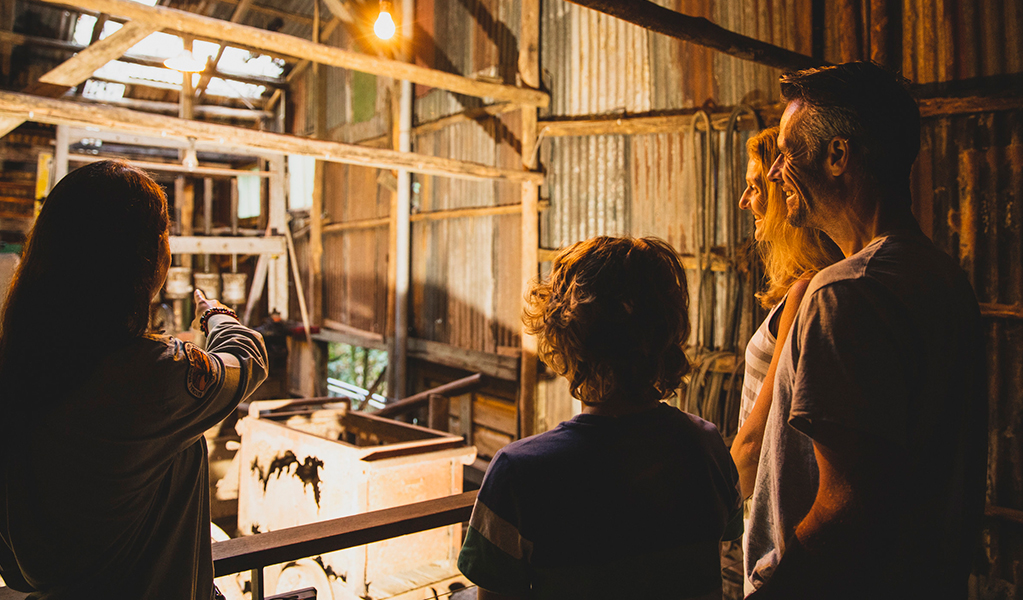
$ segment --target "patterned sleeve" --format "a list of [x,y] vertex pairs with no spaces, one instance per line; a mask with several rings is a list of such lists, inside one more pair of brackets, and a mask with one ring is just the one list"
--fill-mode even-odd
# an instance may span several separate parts
[[[239,402],[252,393],[267,377],[267,356],[261,335],[233,320],[225,319],[212,328],[207,341],[207,350],[203,350],[194,344],[166,337],[168,346],[163,358],[166,367],[165,376],[170,377],[169,394],[174,400],[163,405],[165,417],[177,432],[175,438],[181,446],[190,445],[208,429],[221,421],[235,409]],[[238,366],[230,365],[223,358],[228,354],[237,358]]]
[[512,461],[501,451],[493,459],[487,471],[473,510],[469,526],[458,560],[458,567],[465,576],[480,587],[496,593],[512,595],[528,595],[531,587],[530,564],[533,543],[521,534],[522,507],[516,493],[518,483]]

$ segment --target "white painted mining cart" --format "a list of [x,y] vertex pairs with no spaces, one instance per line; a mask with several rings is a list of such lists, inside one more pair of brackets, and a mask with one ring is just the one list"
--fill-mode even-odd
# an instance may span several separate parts
[[[244,536],[462,493],[463,466],[474,461],[476,451],[458,436],[349,410],[344,402],[319,409],[289,410],[288,401],[251,402],[249,414],[236,425],[241,438],[238,507],[238,529]],[[468,583],[457,571],[456,561],[462,538],[461,525],[454,525],[264,569],[268,595],[316,586],[319,600],[352,600],[363,599],[426,600]]]

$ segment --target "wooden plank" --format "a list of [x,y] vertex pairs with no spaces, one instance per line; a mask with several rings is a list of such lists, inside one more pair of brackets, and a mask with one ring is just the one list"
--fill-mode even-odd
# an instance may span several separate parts
[[0,116],[0,137],[4,136],[15,129],[25,121],[25,119],[16,117],[4,117]]
[[40,82],[61,86],[72,87],[86,80],[99,68],[123,55],[126,51],[149,35],[160,29],[153,23],[132,20],[126,23],[118,30],[107,37],[93,44],[39,78]]
[[[289,20],[307,26],[312,23],[312,19],[304,15],[297,14],[278,9],[267,5],[253,3],[248,10],[275,17],[279,17],[284,20]],[[237,6],[243,0],[215,0],[219,3]]]
[[1006,318],[1015,319],[1023,319],[1023,303],[1010,304],[980,303],[981,314],[988,317]]
[[542,181],[543,174],[523,170],[501,169],[480,164],[412,153],[407,153],[262,131],[146,113],[121,108],[90,105],[12,92],[0,92],[0,116],[21,118],[41,122],[132,131],[162,137],[192,138],[224,144],[228,143],[280,153],[302,154],[327,161],[388,169],[404,169],[414,172],[478,180]]
[[223,255],[232,254],[267,254],[280,255],[286,252],[286,243],[283,236],[254,237],[180,236],[169,236],[171,254],[219,254]]
[[272,532],[237,538],[213,544],[214,571],[217,577],[334,551],[363,545],[408,534],[466,521],[471,514],[476,495],[474,491],[457,495],[290,528]]
[[[410,222],[431,221],[461,218],[513,214],[517,214],[521,211],[520,204],[479,207],[470,207],[455,209],[448,209],[415,213],[410,216]],[[364,219],[335,223],[330,223],[323,225],[323,233],[327,234],[360,229],[369,229],[390,226],[390,217],[382,217],[373,219]]]
[[519,373],[519,357],[502,355],[461,348],[433,341],[410,338],[408,347],[410,357],[473,372],[479,372],[502,380],[517,381]]
[[1009,521],[1020,524],[1023,524],[1023,511],[1009,508],[991,505],[987,505],[985,508],[985,515],[987,516]]
[[1023,95],[1015,95],[1013,96],[993,96],[983,97],[977,96],[954,98],[923,98],[918,101],[922,118],[928,118],[982,112],[1017,110],[1023,108]]
[[[77,101],[94,104],[102,104],[121,107],[150,112],[169,114],[178,114],[180,103],[145,100],[132,98],[100,99],[81,97]],[[260,110],[214,105],[199,105],[193,107],[193,115],[220,118],[258,121],[264,119],[273,118],[273,113],[267,110]]]
[[805,55],[727,30],[702,17],[692,17],[663,7],[649,0],[568,0],[573,3],[592,9],[671,37],[710,48],[735,57],[788,71],[821,66],[827,63]]
[[[498,103],[476,108],[471,108],[455,114],[422,123],[411,130],[411,135],[418,136],[434,133],[452,125],[471,121],[475,122],[511,111],[521,109],[518,105],[510,103]],[[359,140],[354,143],[373,146],[384,143],[389,143],[392,136],[388,134]]]
[[[716,272],[724,272],[730,270],[730,263],[726,257],[713,254],[704,263],[704,269],[708,269]],[[538,255],[538,262],[549,262],[554,260],[561,251],[561,249],[540,248]],[[684,268],[689,269],[696,269],[699,265],[699,260],[697,256],[690,254],[678,254]]]
[[324,3],[330,12],[345,23],[355,23],[355,19],[346,2],[342,2],[342,0],[324,0]]
[[[536,431],[536,398],[538,359],[537,351],[538,345],[537,338],[522,324],[520,330],[520,349],[518,410],[517,437],[531,436]],[[538,207],[539,197],[538,185],[524,181],[521,185],[521,216],[520,299],[525,297],[538,273],[539,223]],[[539,51],[540,9],[539,0],[522,0],[520,26],[518,68],[523,81],[528,85],[539,86]],[[534,149],[538,141],[537,111],[535,107],[523,107],[521,115],[521,163],[526,170],[534,170],[537,166],[537,155]]]
[[477,373],[411,396],[388,405],[372,414],[382,417],[398,414],[413,407],[420,406],[427,402],[430,395],[435,394],[447,395],[452,394],[458,394],[474,390],[483,385],[485,380],[482,374]]
[[[49,48],[69,54],[80,53],[89,47],[68,41],[28,35],[0,30],[0,42],[16,45],[26,45]],[[267,86],[278,90],[287,85],[283,79],[258,75],[250,75],[224,72],[219,70],[214,70],[213,75],[222,79]],[[123,54],[118,60],[129,63],[164,68],[164,60],[157,57],[128,54]]]
[[[556,137],[573,137],[603,135],[637,135],[667,133],[676,133],[687,130],[691,125],[698,109],[688,109],[669,114],[621,115],[598,115],[539,121],[541,138]],[[759,130],[762,123],[777,123],[784,109],[784,103],[775,103],[755,109],[760,118],[758,122],[746,115],[740,116],[738,120],[738,129],[743,130]],[[711,113],[711,125],[716,130],[724,130],[733,110],[729,108]],[[697,120],[697,130],[704,130],[702,120]]]
[[[468,95],[538,106],[548,106],[550,96],[538,90],[473,80],[468,78],[399,61],[381,58],[312,42],[297,37],[211,18],[180,10],[159,6],[150,7],[128,0],[75,0],[75,6],[135,20],[144,21],[157,24],[165,30],[187,33],[199,37],[210,37],[224,42],[242,44],[324,64],[398,79]],[[41,0],[48,3],[63,4],[68,0]]]
[[481,426],[473,426],[473,444],[477,449],[478,455],[492,458],[501,448],[512,442],[515,438],[509,435],[503,434]]
[[487,396],[477,393],[472,406],[474,423],[513,436],[517,435],[517,413],[515,403]]
[[[198,175],[214,175],[230,177],[249,176],[269,177],[269,173],[262,171],[252,171],[236,169],[209,167],[200,167],[190,168],[178,163],[167,163],[131,160],[130,163],[135,166],[147,170],[161,172],[183,172]],[[111,159],[107,157],[92,155],[70,154],[68,159],[72,162],[85,163],[97,162]]]
[[[216,70],[225,51],[226,45],[220,44],[216,55],[203,72],[195,92],[195,97],[200,99],[204,97],[205,92],[209,83],[213,79],[212,71]],[[250,8],[254,0],[240,0],[240,2],[236,5],[229,22],[236,23],[240,23]]]
[[386,349],[386,343],[383,335],[376,333],[362,330],[324,317],[321,332],[321,337],[326,341],[333,341],[353,345],[379,349]]

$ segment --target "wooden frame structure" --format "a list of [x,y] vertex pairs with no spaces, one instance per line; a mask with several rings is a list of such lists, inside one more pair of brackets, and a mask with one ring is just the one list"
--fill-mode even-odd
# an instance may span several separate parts
[[[538,266],[538,187],[544,177],[535,170],[536,108],[548,105],[548,95],[539,90],[538,40],[539,30],[539,0],[525,0],[519,63],[523,87],[475,80],[405,62],[356,53],[319,43],[319,13],[315,14],[313,41],[238,24],[240,18],[251,6],[251,0],[239,0],[230,22],[160,6],[150,7],[126,0],[41,0],[127,20],[118,32],[94,43],[43,76],[32,94],[0,92],[0,133],[6,133],[27,119],[59,125],[58,173],[66,172],[67,146],[84,131],[95,137],[93,127],[109,131],[118,139],[166,147],[233,147],[271,159],[271,228],[284,228],[283,154],[309,155],[324,161],[467,179],[520,181],[523,201],[517,206],[500,208],[501,214],[513,210],[522,214],[522,282],[534,279]],[[146,35],[163,30],[302,59],[297,71],[306,64],[321,64],[357,70],[500,102],[498,112],[520,109],[523,115],[523,169],[506,169],[412,153],[266,132],[143,112],[130,108],[90,105],[53,98],[88,79],[100,66],[118,58]],[[519,409],[522,436],[533,431],[532,412],[536,368],[535,341],[523,334]],[[287,294],[286,256],[279,256],[270,263],[271,302]],[[226,245],[222,242],[193,237],[175,240],[175,250],[197,252]],[[279,241],[269,238],[264,241],[245,239],[229,244],[231,248],[278,249]],[[323,225],[314,217],[310,243],[314,255],[322,255]],[[326,3],[334,17],[326,29],[352,19],[337,0]],[[394,327],[393,349],[406,349],[408,341],[402,327]],[[487,215],[493,211],[485,209],[435,217]],[[407,232],[411,216],[406,217],[403,229]],[[181,116],[191,116],[191,111],[183,110]]]

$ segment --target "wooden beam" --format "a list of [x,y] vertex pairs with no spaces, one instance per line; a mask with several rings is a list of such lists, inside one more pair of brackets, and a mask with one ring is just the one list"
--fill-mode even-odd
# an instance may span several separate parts
[[[187,173],[195,175],[212,175],[229,177],[252,176],[269,177],[269,173],[265,171],[251,171],[247,170],[199,166],[191,169],[180,163],[166,163],[130,160],[131,164],[139,168],[151,171],[164,172],[174,172]],[[89,163],[102,161],[110,158],[96,155],[71,154],[68,159],[72,162]]]
[[821,66],[825,63],[811,57],[727,30],[702,17],[692,17],[663,7],[649,0],[567,0],[573,3],[595,10],[668,36],[714,49],[726,54],[742,59],[789,71]]
[[[409,221],[414,222],[444,220],[458,218],[476,217],[500,215],[519,214],[522,210],[520,204],[479,207],[470,207],[429,211],[411,214]],[[382,218],[364,219],[323,224],[323,233],[328,234],[346,231],[387,227],[390,223],[390,217],[380,217]]]
[[73,87],[86,80],[99,68],[123,55],[126,51],[149,35],[160,29],[154,24],[132,20],[125,24],[115,32],[85,49],[39,78],[40,82],[60,86]]
[[[213,76],[213,73],[217,68],[226,48],[226,44],[220,44],[216,55],[212,62],[208,63],[201,76],[194,96],[199,99],[203,98],[206,89]],[[254,0],[240,0],[232,14],[229,22],[236,23],[240,23],[252,4]]]
[[354,23],[355,19],[347,4],[348,3],[341,0],[323,0],[328,9],[336,17],[347,23]]
[[409,357],[472,372],[473,371],[499,379],[514,382],[518,380],[520,372],[519,356],[499,354],[467,349],[433,341],[414,338],[409,338]]
[[467,521],[471,514],[477,492],[473,491],[457,495],[344,517],[255,535],[245,536],[213,544],[214,572],[217,577],[334,551],[363,545],[408,534]]
[[436,394],[451,395],[457,395],[473,391],[484,385],[485,381],[484,375],[480,373],[475,374],[441,385],[421,393],[415,394],[399,401],[390,404],[372,414],[379,417],[385,417],[398,414],[410,408],[427,402],[430,395]]
[[[77,98],[78,101],[93,104],[102,104],[156,113],[175,114],[179,112],[179,103],[144,100],[133,98],[104,99],[82,98]],[[266,110],[254,110],[216,105],[200,105],[193,107],[193,113],[195,117],[203,116],[216,118],[258,121],[264,119],[273,118],[273,113]]]
[[980,303],[980,308],[982,316],[990,317],[1016,319],[1023,319],[1023,303],[1009,304]]
[[[470,122],[476,122],[494,116],[515,110],[520,110],[520,106],[510,103],[496,103],[477,108],[473,108],[451,115],[422,123],[411,130],[413,136],[426,135],[456,124]],[[367,138],[354,142],[361,145],[376,146],[389,141],[392,136],[388,134]]]
[[[166,30],[188,33],[197,37],[210,37],[226,43],[238,43],[324,64],[398,79],[472,96],[485,97],[527,105],[548,106],[549,96],[539,90],[472,80],[465,77],[398,61],[362,54],[308,41],[297,37],[202,16],[184,11],[158,6],[149,7],[130,0],[74,0],[75,6],[141,21],[155,23]],[[53,4],[66,4],[68,0],[43,0]]]
[[[304,59],[295,65],[295,67],[286,75],[286,81],[289,83],[300,75],[312,64],[310,60]],[[335,16],[319,33],[319,40],[328,39],[335,29],[344,22],[339,18]]]
[[[88,128],[73,127],[70,132],[71,144],[88,139],[101,141],[107,143],[140,146],[148,146],[156,148],[185,149],[191,147],[191,142],[186,138],[175,138],[156,135],[145,135],[133,132],[110,129],[97,130],[93,125]],[[256,149],[224,140],[197,140],[194,144],[197,151],[222,154],[229,153],[252,158],[261,157],[265,158],[277,154],[276,152]]]
[[[597,115],[558,120],[543,120],[539,122],[541,138],[558,137],[573,137],[603,135],[638,135],[664,133],[678,133],[689,128],[698,109],[688,109],[677,113],[649,115]],[[760,107],[756,110],[764,123],[774,123],[779,120],[785,106],[782,102]],[[725,130],[732,109],[718,110],[711,114],[711,125],[716,130]],[[739,117],[738,126],[739,130],[753,130],[759,127],[753,118],[744,115]],[[697,120],[698,131],[703,129],[702,120]]]
[[[68,41],[28,35],[0,30],[0,42],[9,42],[13,45],[27,45],[47,48],[68,53],[80,53],[89,47]],[[232,73],[216,70],[214,76],[224,79],[257,85],[261,85],[279,90],[287,84],[280,78]],[[128,63],[161,68],[165,68],[163,59],[157,57],[128,54],[124,54],[117,60]],[[173,89],[179,89],[176,85]]]
[[187,255],[200,254],[216,254],[220,255],[239,254],[248,255],[265,254],[282,255],[287,252],[285,238],[281,236],[251,237],[187,236],[169,236],[171,253]]
[[[308,16],[295,14],[266,5],[253,3],[250,7],[250,11],[264,14],[286,20],[290,20],[296,23],[308,26],[312,23],[312,19]],[[241,0],[216,0],[217,2],[235,6],[239,4]]]
[[332,162],[387,169],[406,169],[413,172],[476,180],[543,181],[543,174],[523,170],[503,169],[480,164],[413,153],[407,153],[262,131],[146,113],[120,108],[90,105],[11,92],[0,92],[0,118],[15,117],[41,122],[132,131],[159,137],[193,138],[204,141],[260,149],[277,153],[301,154]]
[[[538,338],[523,324],[520,330],[520,348],[521,356],[517,404],[519,437],[524,438],[537,432],[536,401],[538,363]],[[520,298],[525,298],[538,273],[539,221],[538,209],[539,195],[538,185],[532,182],[522,182],[521,187],[521,209],[520,240],[521,246],[520,269]],[[539,0],[522,0],[520,26],[518,68],[520,76],[526,86],[540,87],[539,50],[540,12]],[[531,171],[537,169],[537,154],[534,150],[538,140],[537,108],[529,106],[522,109],[521,118],[521,161],[524,168]]]
[[959,97],[923,98],[918,101],[922,118],[929,118],[981,112],[988,112],[1018,110],[1023,108],[1023,95],[1012,95],[1008,96],[981,96]]

